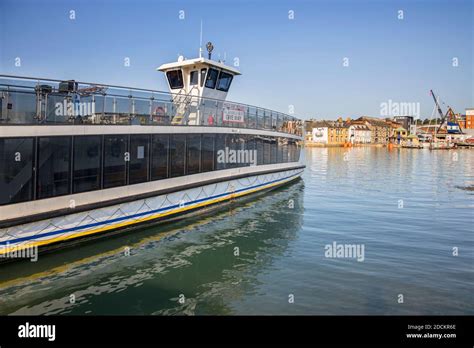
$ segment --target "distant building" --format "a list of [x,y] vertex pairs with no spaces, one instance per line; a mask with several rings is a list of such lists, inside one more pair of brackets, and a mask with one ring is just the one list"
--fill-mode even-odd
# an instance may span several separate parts
[[347,123],[342,120],[340,117],[337,121],[326,121],[329,125],[328,130],[328,145],[342,145],[349,142],[349,127]]
[[388,144],[391,133],[392,128],[391,123],[388,123],[387,121],[372,117],[362,116],[355,121],[362,122],[370,129],[371,133],[371,144]]
[[305,134],[305,141],[307,142],[311,142],[312,140],[312,131],[313,127],[312,125],[314,121],[312,120],[308,120],[304,122]]
[[371,131],[368,127],[368,126],[363,123],[358,123],[354,121],[350,123],[349,128],[349,142],[353,144],[369,144],[371,141]]
[[324,121],[317,121],[312,123],[312,140],[314,143],[323,144],[328,144],[328,140],[329,128],[330,126],[328,122]]
[[466,111],[465,119],[465,123],[464,128],[467,129],[474,129],[474,108],[468,108],[464,111]]
[[311,143],[325,145],[343,145],[348,142],[348,131],[349,125],[340,118],[336,121],[316,120],[312,120],[306,121],[305,127],[306,133],[306,140]]
[[393,119],[396,123],[400,124],[404,129],[409,130],[411,125],[414,124],[415,124],[415,120],[413,116],[397,116],[393,117]]

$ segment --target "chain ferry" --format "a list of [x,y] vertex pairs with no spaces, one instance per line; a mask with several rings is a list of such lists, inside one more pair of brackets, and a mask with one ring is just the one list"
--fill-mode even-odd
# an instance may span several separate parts
[[259,107],[227,101],[226,97],[234,78],[241,74],[238,70],[212,58],[210,49],[207,58],[184,59],[181,55],[176,62],[161,65],[157,70],[164,72],[169,88],[168,92],[84,82],[0,75],[0,256],[4,257],[14,251],[36,248],[48,250],[93,238],[105,236],[117,231],[130,231],[135,227],[171,219],[181,219],[202,209],[215,208],[238,198],[278,187],[296,180],[301,176],[304,166],[300,161],[300,145],[302,141],[302,122],[293,116]]

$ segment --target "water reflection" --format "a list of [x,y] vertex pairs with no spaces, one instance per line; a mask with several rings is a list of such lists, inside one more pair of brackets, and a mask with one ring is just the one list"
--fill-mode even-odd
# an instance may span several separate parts
[[[253,199],[226,207],[222,211],[211,213],[177,223],[156,226],[76,248],[41,256],[37,263],[17,263],[2,267],[0,278],[0,314],[228,314],[232,313],[231,302],[255,291],[258,275],[265,271],[275,257],[284,253],[290,243],[296,239],[302,223],[303,195],[303,181],[293,184]],[[179,302],[184,298],[184,304]]]

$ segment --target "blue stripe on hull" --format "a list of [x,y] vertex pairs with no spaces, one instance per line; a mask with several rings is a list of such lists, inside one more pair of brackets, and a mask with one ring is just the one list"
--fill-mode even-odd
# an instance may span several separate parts
[[71,228],[30,236],[23,237],[12,240],[5,241],[1,241],[0,245],[4,245],[17,243],[21,242],[55,235],[65,233],[72,232],[89,228],[95,227],[112,223],[145,216],[148,215],[161,212],[175,208],[179,208],[206,201],[222,197],[233,193],[237,193],[247,191],[274,183],[283,181],[300,175],[303,172],[301,171],[294,175],[287,177],[267,182],[267,183],[255,185],[247,188],[237,190],[232,192],[228,192],[220,194],[205,198],[200,199],[182,204],[177,204],[163,208],[135,214],[134,215],[126,216],[109,220]]

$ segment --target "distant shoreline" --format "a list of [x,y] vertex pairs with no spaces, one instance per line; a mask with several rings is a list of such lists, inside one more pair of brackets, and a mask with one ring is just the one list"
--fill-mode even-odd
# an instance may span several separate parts
[[329,147],[385,147],[388,145],[386,144],[352,144],[348,143],[336,144],[329,144],[319,143],[309,142],[305,142],[303,147],[318,147],[322,148]]

